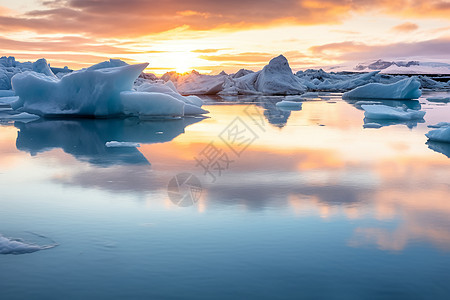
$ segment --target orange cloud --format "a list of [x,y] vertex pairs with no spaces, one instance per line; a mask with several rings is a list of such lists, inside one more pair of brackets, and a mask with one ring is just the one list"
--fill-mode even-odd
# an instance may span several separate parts
[[440,17],[447,18],[450,12],[450,5],[445,1],[421,1],[403,0],[399,1],[373,0],[358,1],[338,0],[319,1],[315,0],[286,0],[281,2],[265,0],[253,0],[245,1],[231,0],[226,2],[202,0],[181,1],[177,0],[153,1],[129,0],[125,2],[118,0],[99,0],[95,1],[73,0],[43,2],[45,9],[31,11],[16,17],[8,17],[5,13],[1,13],[0,22],[0,28],[5,32],[17,30],[28,30],[40,33],[62,32],[67,33],[81,33],[93,36],[121,36],[136,37],[169,30],[185,25],[194,30],[208,30],[221,27],[239,29],[251,26],[269,26],[277,22],[288,22],[292,24],[329,24],[338,23],[346,19],[351,13],[365,11],[370,9],[394,15],[424,17]]
[[392,31],[401,32],[405,32],[403,33],[414,31],[418,29],[419,28],[417,24],[409,22],[405,22],[405,23],[400,24],[392,28]]

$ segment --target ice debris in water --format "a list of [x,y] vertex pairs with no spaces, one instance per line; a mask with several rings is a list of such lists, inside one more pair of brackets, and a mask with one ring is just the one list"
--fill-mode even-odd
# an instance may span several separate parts
[[46,245],[42,246],[26,242],[20,239],[13,239],[5,237],[0,234],[0,254],[12,254],[16,255],[36,252],[42,250],[50,249],[56,247],[57,245],[56,243],[52,245]]
[[373,123],[373,122],[371,123],[365,123],[363,126],[363,128],[379,128],[383,127],[382,125],[378,123]]
[[286,100],[282,100],[284,101],[277,102],[276,105],[278,107],[301,108],[302,106],[302,102],[292,101]]
[[426,135],[427,138],[432,141],[439,142],[450,143],[450,126],[446,126],[433,130],[429,131]]
[[450,122],[440,122],[434,125],[429,125],[426,127],[433,128],[438,128],[450,126]]
[[450,102],[450,97],[430,97],[426,99],[431,102],[436,102],[445,103]]
[[365,110],[365,116],[367,119],[382,120],[405,120],[422,119],[427,112],[409,109],[405,107],[394,107],[383,105],[362,105],[361,108]]
[[420,83],[419,81],[412,77],[398,81],[398,82],[389,84],[371,83],[358,87],[350,91],[343,94],[343,99],[416,99],[421,96]]
[[110,141],[111,142],[106,142],[105,146],[110,148],[117,147],[132,147],[136,148],[141,146],[140,145],[139,143],[128,142]]

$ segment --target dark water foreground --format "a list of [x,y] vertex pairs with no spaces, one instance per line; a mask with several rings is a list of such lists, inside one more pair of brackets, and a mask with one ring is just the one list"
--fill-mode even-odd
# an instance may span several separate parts
[[[380,129],[364,129],[364,117],[359,103],[343,101],[340,96],[328,94],[304,103],[301,111],[277,110],[274,97],[209,99],[210,118],[160,121],[118,120],[40,120],[28,123],[4,123],[0,128],[0,235],[30,245],[45,245],[57,243],[57,247],[39,251],[0,255],[0,299],[226,299],[331,298],[354,299],[392,298],[399,299],[448,298],[450,294],[448,279],[450,266],[450,145],[426,142],[427,125],[450,120],[450,104],[430,103],[424,99],[406,102],[385,101],[386,105],[410,107],[427,111],[424,120],[401,122],[383,122]],[[139,143],[140,147],[107,148],[104,143],[112,141]]]

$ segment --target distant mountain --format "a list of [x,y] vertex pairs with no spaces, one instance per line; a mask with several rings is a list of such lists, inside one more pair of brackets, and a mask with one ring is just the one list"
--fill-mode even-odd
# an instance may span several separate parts
[[357,72],[369,72],[378,70],[382,73],[391,74],[450,74],[450,63],[426,61],[412,60],[387,60],[377,59],[379,60],[360,63],[353,65],[342,65],[325,68],[328,71],[338,72],[342,71]]

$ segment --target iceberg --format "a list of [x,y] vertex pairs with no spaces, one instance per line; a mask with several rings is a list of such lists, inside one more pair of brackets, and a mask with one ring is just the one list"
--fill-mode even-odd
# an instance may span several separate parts
[[425,134],[428,139],[432,141],[437,142],[450,143],[450,126],[446,126],[433,130],[430,131],[426,134]]
[[181,94],[186,95],[211,95],[216,94],[222,90],[225,79],[229,76],[225,74],[211,75],[205,75],[201,74],[194,70],[191,73],[180,75],[174,72],[167,73],[163,75],[161,79],[165,81],[172,81],[175,85],[177,89]]
[[391,84],[370,83],[356,88],[350,91],[343,94],[343,99],[415,99],[421,97],[420,82],[413,78],[407,78]]
[[129,91],[133,86],[134,81],[147,66],[149,64],[145,63],[136,65],[128,65],[120,67],[90,70],[85,69],[68,74],[60,79],[46,76],[35,72],[29,71],[17,74],[12,79],[12,84],[17,96],[19,96],[19,100],[10,105],[15,110],[45,116],[77,115],[101,117],[121,115],[123,111],[121,101],[120,93],[123,91]]
[[26,71],[15,75],[12,79],[12,85],[19,100],[10,103],[11,107],[18,112],[25,112],[45,117],[60,116],[111,117],[124,116],[160,116],[181,117],[186,113],[191,115],[207,113],[207,111],[200,108],[202,100],[191,97],[184,97],[179,94],[170,85],[164,85],[164,89],[160,88],[158,92],[153,92],[147,83],[141,86],[138,91],[133,90],[135,80],[147,66],[147,63],[134,65],[129,65],[119,60],[111,60],[66,75],[59,79],[55,76],[50,76],[32,71]]
[[404,121],[418,119],[422,119],[427,112],[409,109],[405,107],[394,107],[383,105],[362,105],[361,107],[365,112],[364,114],[367,119],[378,120],[399,120]]
[[284,95],[301,94],[306,91],[306,87],[302,83],[300,79],[294,75],[292,71],[286,58],[282,55],[281,55],[270,60],[269,64],[265,66],[259,74],[255,82],[256,90],[265,94],[276,95]]
[[11,90],[11,80],[14,75],[21,73],[25,71],[32,71],[43,74],[50,77],[56,78],[56,77],[50,68],[46,60],[42,58],[33,63],[29,62],[21,63],[16,61],[14,57],[6,57],[4,56],[0,58],[0,90]]

